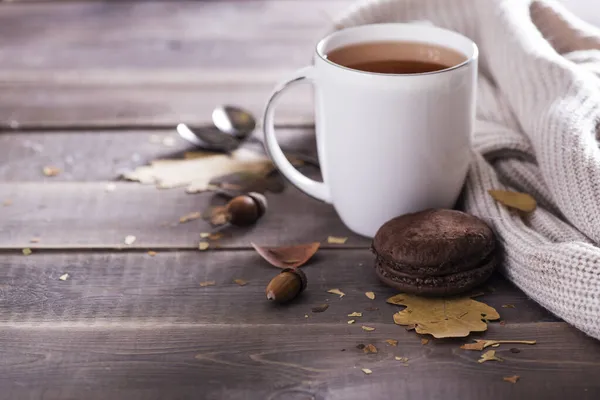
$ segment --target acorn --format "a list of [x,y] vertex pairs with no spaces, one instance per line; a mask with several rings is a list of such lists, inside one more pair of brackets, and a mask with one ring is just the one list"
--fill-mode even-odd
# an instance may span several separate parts
[[278,303],[285,303],[297,297],[307,286],[307,281],[305,273],[297,268],[286,268],[279,274],[270,281],[266,288],[266,295],[267,299],[272,300]]
[[267,207],[267,201],[265,196],[259,193],[253,192],[249,192],[249,193],[235,197],[227,204],[226,209],[228,216],[228,220],[231,224],[239,226],[247,226],[253,224],[264,215]]

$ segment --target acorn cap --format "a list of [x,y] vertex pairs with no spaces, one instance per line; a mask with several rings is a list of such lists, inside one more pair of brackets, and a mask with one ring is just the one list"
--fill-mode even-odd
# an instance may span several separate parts
[[301,283],[301,287],[299,293],[303,291],[307,286],[307,278],[305,274],[301,269],[297,268],[287,268],[283,270],[280,273],[291,272],[297,275],[300,279]]

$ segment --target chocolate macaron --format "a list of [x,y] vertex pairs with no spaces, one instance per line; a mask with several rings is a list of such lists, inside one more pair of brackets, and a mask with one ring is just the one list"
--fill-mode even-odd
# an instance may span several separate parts
[[399,216],[389,221],[380,227],[372,242],[372,250],[376,256],[375,267],[377,276],[385,284],[406,293],[430,296],[442,296],[462,293],[482,283],[491,276],[496,264],[496,240],[492,229],[482,220],[472,215],[460,211],[445,209],[430,209],[425,211]]

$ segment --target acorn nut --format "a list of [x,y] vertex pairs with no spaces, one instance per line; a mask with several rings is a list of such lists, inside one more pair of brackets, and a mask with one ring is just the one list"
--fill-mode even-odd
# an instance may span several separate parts
[[278,303],[285,303],[297,297],[307,286],[307,280],[304,272],[296,268],[286,268],[279,274],[273,278],[267,286],[266,291],[266,295],[267,299],[272,300]]
[[229,222],[234,225],[241,226],[247,226],[255,223],[258,219],[264,215],[267,207],[267,201],[264,195],[254,192],[249,192],[249,193],[235,197],[226,206]]

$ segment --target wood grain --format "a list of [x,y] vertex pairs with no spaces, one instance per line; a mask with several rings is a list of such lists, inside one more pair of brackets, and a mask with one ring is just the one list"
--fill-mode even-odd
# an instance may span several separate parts
[[[88,399],[159,399],[164,398],[193,399],[368,399],[443,399],[471,398],[476,399],[562,399],[567,398],[596,399],[600,393],[597,377],[600,372],[600,345],[563,323],[529,324],[492,328],[489,336],[539,340],[536,346],[519,346],[522,353],[512,354],[507,346],[495,349],[505,362],[476,363],[480,353],[458,349],[462,341],[434,341],[423,347],[414,333],[389,325],[376,325],[377,331],[366,333],[340,324],[258,325],[241,323],[231,325],[167,325],[144,328],[112,327],[73,327],[69,329],[54,329],[44,326],[28,328],[0,328],[0,347],[5,349],[0,366],[1,398]],[[380,349],[378,354],[367,355],[355,347],[361,343],[373,343]],[[501,378],[516,374],[522,378],[515,384],[506,383]],[[388,347],[383,341],[393,337],[400,342],[396,348]],[[397,355],[409,358],[408,367],[393,359]],[[374,372],[367,377],[360,368],[369,368]]]
[[[35,251],[27,257],[17,252],[3,254],[0,258],[0,294],[0,323],[67,329],[71,326],[147,326],[167,324],[286,324],[295,325],[318,324],[347,324],[350,312],[363,312],[363,316],[349,330],[359,333],[361,324],[393,324],[392,315],[403,307],[386,304],[385,300],[398,292],[379,283],[372,268],[374,257],[368,250],[320,250],[303,269],[308,277],[308,286],[301,296],[288,305],[278,306],[266,300],[265,291],[266,284],[281,271],[271,266],[253,251],[207,251],[160,252],[152,257],[144,252],[122,253],[72,253]],[[507,326],[524,322],[557,321],[554,317],[505,280],[497,277],[481,289],[485,294],[476,298],[498,309]],[[324,313],[312,313],[311,309],[320,304],[330,304]],[[346,294],[343,298],[326,292],[337,287]],[[371,301],[363,294],[367,291],[375,291],[376,299]],[[235,279],[247,280],[247,285],[241,287],[234,283]],[[200,287],[200,282],[215,281],[215,286]],[[70,274],[66,282],[57,279],[65,273]],[[506,304],[512,304],[516,308],[502,308]],[[405,332],[404,328],[397,327],[398,332]],[[368,311],[369,306],[379,309]]]
[[[106,182],[54,182],[49,177],[47,183],[28,182],[24,183],[0,183],[0,249],[41,248],[84,249],[96,248],[187,249],[197,249],[200,233],[214,231],[208,222],[200,219],[180,224],[179,218],[192,212],[204,212],[212,206],[225,204],[225,200],[208,193],[188,195],[183,188],[159,190],[153,186],[130,182],[118,182],[114,191],[106,192]],[[368,248],[370,240],[352,233],[341,221],[332,206],[311,198],[289,185],[281,194],[267,194],[269,207],[266,213],[255,225],[248,228],[231,227],[222,232],[228,235],[220,241],[221,248],[250,248],[251,241],[263,245],[293,244],[322,241],[324,247],[355,247]],[[326,240],[329,235],[349,237],[345,245],[327,245]],[[130,246],[124,246],[124,238],[132,234],[138,239]],[[29,243],[33,237],[40,238],[40,243]],[[7,199],[13,203],[8,206],[1,206]]]
[[[7,132],[0,135],[0,182],[40,181],[44,182],[77,181],[108,181],[117,179],[123,171],[131,170],[140,165],[147,165],[153,160],[163,158],[180,158],[185,151],[196,151],[195,147],[180,137],[174,129],[150,131],[143,130],[134,130],[92,131],[88,130],[60,131],[51,132],[31,131]],[[281,129],[277,131],[278,140],[286,151],[297,152],[316,157],[316,146],[314,128],[300,128],[298,129]],[[61,169],[60,175],[51,178],[45,177],[42,171],[45,166],[54,166]],[[264,152],[262,144],[250,141],[245,147],[260,152]],[[161,142],[166,138],[173,140],[173,146],[166,146]],[[261,133],[258,129],[253,137],[259,138]]]
[[[171,126],[182,121],[194,124],[207,123],[213,106],[225,103],[236,103],[260,114],[275,83],[286,74],[311,62],[316,42],[331,29],[333,19],[350,5],[352,1],[292,1],[261,0],[248,2],[234,1],[194,2],[64,2],[29,4],[10,3],[0,6],[0,127],[31,126],[85,126],[156,125]],[[293,123],[312,122],[312,100],[309,89],[300,93],[294,89],[278,109],[278,120]]]

